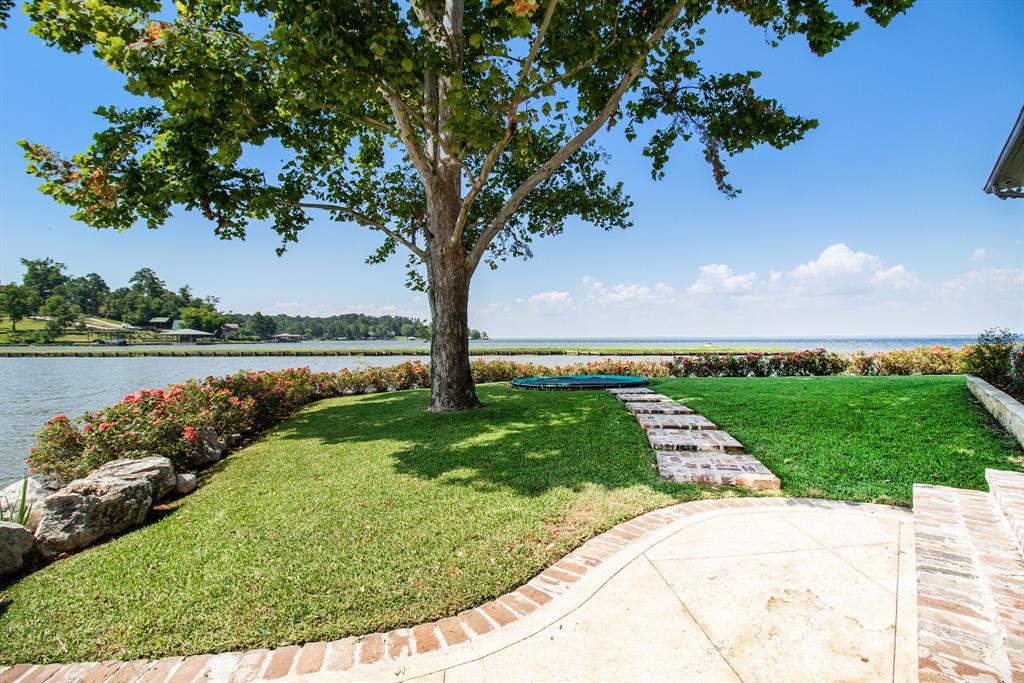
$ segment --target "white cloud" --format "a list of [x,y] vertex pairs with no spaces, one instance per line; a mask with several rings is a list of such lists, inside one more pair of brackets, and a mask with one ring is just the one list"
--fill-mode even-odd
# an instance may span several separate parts
[[525,301],[532,306],[539,306],[560,307],[572,304],[573,299],[570,293],[566,291],[551,291],[534,294]]
[[950,293],[959,294],[966,294],[974,292],[986,292],[996,294],[1015,294],[1019,297],[1024,298],[1024,269],[1018,268],[995,268],[989,267],[964,273],[949,279],[942,284],[943,289]]
[[902,265],[886,267],[879,256],[865,252],[855,252],[845,244],[840,243],[826,247],[816,259],[800,265],[788,273],[790,280],[799,288],[810,293],[852,293],[873,287],[888,288],[909,288],[919,284],[917,276]]
[[984,247],[979,247],[974,250],[969,260],[970,262],[974,262],[982,260],[987,257],[987,251]]
[[748,292],[752,291],[758,275],[753,272],[742,274],[734,274],[730,266],[723,264],[712,264],[700,266],[698,279],[686,290],[692,294],[732,294]]
[[910,272],[902,265],[898,265],[890,268],[878,270],[872,274],[870,280],[871,284],[880,287],[887,287],[895,289],[901,289],[919,286],[920,282],[914,273]]
[[583,280],[585,284],[589,284],[588,299],[605,305],[645,303],[669,300],[675,293],[675,289],[663,282],[658,282],[653,288],[636,283],[627,284],[620,283],[607,287],[601,282],[588,277]]

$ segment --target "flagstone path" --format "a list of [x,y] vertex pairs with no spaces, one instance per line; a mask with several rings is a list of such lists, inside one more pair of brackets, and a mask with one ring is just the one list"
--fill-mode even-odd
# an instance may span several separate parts
[[636,418],[645,431],[655,454],[655,459],[662,478],[681,483],[695,483],[722,486],[737,486],[759,489],[780,489],[780,480],[754,456],[742,453],[743,447],[741,443],[703,416],[695,414],[693,410],[664,395],[647,388],[608,389]]

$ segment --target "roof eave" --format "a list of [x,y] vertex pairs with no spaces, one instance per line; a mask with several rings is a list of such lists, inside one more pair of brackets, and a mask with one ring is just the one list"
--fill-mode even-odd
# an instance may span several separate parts
[[1021,197],[1019,190],[1022,183],[1010,181],[1008,177],[1011,173],[1010,164],[1015,162],[1019,164],[1024,157],[1024,107],[1022,107],[1015,124],[984,187],[984,192],[1003,197]]

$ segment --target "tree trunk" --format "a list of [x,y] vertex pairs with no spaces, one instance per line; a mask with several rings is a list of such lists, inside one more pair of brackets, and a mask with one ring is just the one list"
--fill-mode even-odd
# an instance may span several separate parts
[[458,166],[443,169],[435,180],[432,193],[428,193],[428,218],[433,236],[427,258],[428,290],[432,319],[431,364],[432,377],[430,407],[431,412],[456,411],[480,407],[470,366],[469,347],[468,306],[470,282],[474,270],[461,243],[451,244],[451,238],[461,205]]
[[470,276],[462,254],[456,253],[454,258],[432,258],[429,267],[429,295],[432,319],[431,364],[432,377],[430,411],[435,412],[455,411],[479,407],[480,403],[475,392],[475,384],[471,372],[469,352],[468,307]]

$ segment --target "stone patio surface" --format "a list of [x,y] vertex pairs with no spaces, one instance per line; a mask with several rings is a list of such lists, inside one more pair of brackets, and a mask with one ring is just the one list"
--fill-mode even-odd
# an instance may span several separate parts
[[909,512],[875,505],[851,510],[781,505],[716,511],[679,520],[591,571],[568,591],[517,622],[450,649],[340,672],[326,672],[277,680],[302,681],[415,681],[423,683],[579,681],[583,682],[710,681],[748,682],[917,681],[913,523]]

